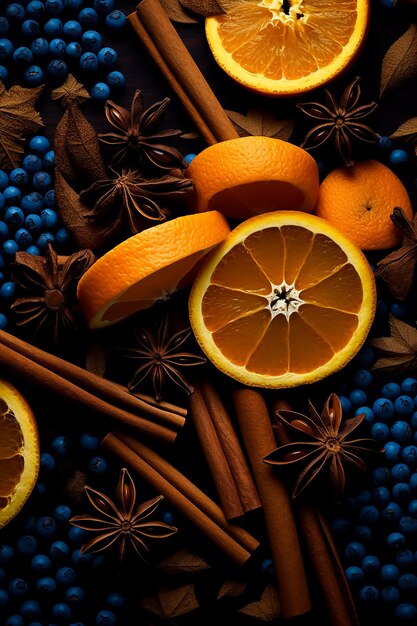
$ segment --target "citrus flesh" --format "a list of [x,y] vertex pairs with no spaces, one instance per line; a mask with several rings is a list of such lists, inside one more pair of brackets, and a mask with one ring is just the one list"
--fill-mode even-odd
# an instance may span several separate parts
[[21,509],[35,486],[39,469],[39,440],[36,422],[31,409],[26,401],[14,387],[4,380],[0,379],[0,528],[4,527]]
[[314,382],[343,367],[359,349],[365,340],[375,314],[376,294],[373,274],[363,253],[331,225],[316,216],[294,211],[280,211],[251,218],[234,229],[226,241],[215,249],[205,261],[193,285],[189,302],[190,320],[195,336],[209,359],[224,373],[248,385],[273,388],[288,387]]
[[244,219],[260,213],[284,209],[312,211],[316,203],[319,189],[319,175],[316,162],[306,150],[285,141],[263,136],[250,136],[224,141],[210,146],[198,154],[192,161],[186,173],[194,182],[194,193],[191,207],[197,212],[216,210],[231,218]]
[[317,87],[334,78],[355,58],[360,49],[365,37],[369,21],[370,0],[223,0],[222,5],[226,14],[206,18],[206,35],[211,50],[218,64],[234,79],[245,86],[259,92],[274,95],[287,95],[301,93]]
[[227,221],[222,214],[213,211],[202,214],[188,215],[176,218],[143,231],[136,235],[127,239],[97,260],[83,275],[78,283],[77,294],[80,305],[90,328],[102,328],[116,323],[139,311],[149,307],[159,300],[165,300],[175,291],[192,282],[198,263],[211,248],[225,239],[230,231]]

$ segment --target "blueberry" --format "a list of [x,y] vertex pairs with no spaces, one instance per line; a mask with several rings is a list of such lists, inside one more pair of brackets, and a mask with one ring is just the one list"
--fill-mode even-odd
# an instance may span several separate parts
[[417,520],[416,518],[411,516],[405,515],[400,519],[399,526],[399,531],[405,534],[413,534],[417,533]]
[[16,64],[21,65],[28,65],[33,62],[33,54],[31,49],[25,46],[19,46],[13,53],[13,59]]
[[2,170],[0,170],[0,190],[2,191],[7,187],[9,183],[9,179],[7,173]]
[[351,401],[345,396],[344,395],[340,395],[339,398],[341,404],[342,410],[344,414],[349,413],[352,407]]
[[9,595],[6,590],[0,588],[0,607],[3,607],[8,605],[9,601]]
[[23,555],[32,555],[36,552],[37,548],[37,540],[31,535],[22,535],[18,540],[16,546],[17,552]]
[[98,14],[96,10],[92,8],[86,7],[79,12],[78,18],[82,26],[87,27],[91,27],[95,26],[98,22],[99,18]]
[[125,598],[120,594],[116,592],[111,592],[107,597],[106,601],[109,606],[116,608],[120,608],[124,606],[125,602]]
[[397,523],[400,519],[402,514],[402,510],[400,506],[395,502],[389,502],[386,506],[381,512],[381,516],[384,521],[391,523]]
[[42,554],[38,554],[33,557],[31,561],[31,568],[37,572],[44,572],[50,569],[51,565],[51,560],[46,555]]
[[34,154],[29,154],[24,157],[22,164],[24,169],[29,173],[33,174],[41,170],[42,166],[42,159],[38,156]]
[[39,0],[32,0],[27,4],[26,8],[26,12],[27,16],[36,19],[42,18],[44,14],[45,11],[45,7],[43,3]]
[[417,446],[413,445],[409,445],[411,446],[406,446],[402,451],[402,456],[404,461],[407,465],[408,467],[413,468],[417,466]]
[[95,100],[100,102],[108,100],[110,93],[110,89],[107,84],[102,82],[98,82],[91,87],[90,93],[91,97]]
[[372,604],[377,602],[379,598],[379,591],[375,586],[371,585],[367,585],[362,587],[359,593],[359,597],[362,602],[367,603],[372,603]]
[[386,586],[388,587],[384,587],[381,591],[381,600],[386,603],[388,604],[392,604],[396,603],[399,599],[400,597],[400,593],[396,587],[392,586]]
[[[413,430],[417,430],[417,412],[415,411],[408,420],[410,425],[413,429]],[[415,403],[415,400],[414,401]]]
[[392,141],[386,136],[379,136],[377,146],[382,150],[387,151],[392,149]]
[[89,73],[95,73],[98,69],[98,60],[96,55],[92,52],[86,52],[80,56],[79,62],[81,69]]
[[67,45],[66,49],[66,53],[69,58],[74,59],[79,59],[81,56],[83,52],[81,45],[77,42],[71,42]]
[[359,406],[366,405],[367,403],[367,394],[361,389],[354,389],[354,390],[350,392],[349,397],[350,403],[351,401],[352,406],[358,407]]
[[[6,240],[9,236],[9,229],[7,225],[4,221],[0,221],[0,240]],[[3,268],[4,266],[4,260],[2,266]],[[4,258],[0,256],[0,258],[2,258],[3,259]]]
[[352,380],[353,384],[361,389],[365,389],[371,385],[373,380],[373,377],[370,371],[366,369],[358,369],[354,374]]
[[381,578],[384,582],[393,583],[397,581],[400,575],[400,570],[396,565],[392,564],[384,564],[381,568]]
[[7,34],[10,28],[10,25],[6,17],[2,16],[0,16],[0,35],[4,35]]
[[70,238],[70,235],[68,231],[65,227],[62,227],[57,230],[55,234],[56,242],[62,244],[64,244],[68,242]]
[[14,282],[10,281],[6,281],[1,285],[0,290],[0,298],[4,300],[9,300],[14,297],[16,287]]
[[389,400],[394,400],[399,396],[401,395],[401,388],[398,384],[393,382],[389,382],[384,385],[381,391],[382,395],[386,398],[391,399]]
[[68,588],[65,592],[65,600],[71,605],[76,605],[81,603],[84,599],[85,595],[84,591],[81,587],[77,586],[73,586]]
[[408,161],[409,160],[409,156],[407,152],[405,150],[401,149],[393,149],[389,156],[389,161],[391,165],[397,165],[402,164]]
[[85,540],[87,537],[87,531],[78,527],[74,526],[69,529],[68,534],[68,539],[72,542],[76,544],[82,544]]
[[14,556],[14,551],[13,547],[7,544],[0,544],[0,565],[4,565],[8,563],[13,560]]
[[116,615],[112,612],[108,610],[101,610],[100,612],[96,614],[95,619],[95,623],[99,626],[115,626],[117,622],[116,617]]
[[53,439],[51,446],[54,452],[60,456],[67,456],[71,450],[72,446],[71,440],[65,436],[58,436]]
[[379,466],[372,469],[372,477],[375,484],[380,485],[385,485],[389,483],[391,478],[390,472],[388,468],[384,466]]
[[35,600],[26,600],[21,604],[20,609],[20,613],[22,616],[27,618],[39,616],[41,613],[41,605]]
[[26,171],[22,168],[19,167],[14,169],[10,172],[9,177],[10,183],[14,186],[20,187],[24,187],[29,181],[29,177]]
[[23,618],[19,615],[15,614],[8,617],[7,618],[4,622],[4,626],[24,626],[24,622]]
[[9,205],[16,204],[20,201],[21,197],[21,192],[19,188],[13,185],[8,185],[3,191],[3,195],[5,202]]
[[64,5],[62,0],[45,0],[45,9],[47,13],[56,16],[56,15],[60,15],[64,10]]
[[391,426],[390,431],[391,436],[394,441],[401,443],[407,443],[412,440],[413,432],[411,427],[407,422],[402,420],[398,420]]
[[398,552],[395,557],[396,564],[401,568],[408,568],[414,564],[414,556],[410,549],[405,549]]
[[43,203],[43,199],[42,195],[37,192],[31,192],[22,198],[20,205],[24,212],[28,214],[38,213],[42,208]]
[[413,591],[417,590],[417,576],[411,573],[406,573],[401,576],[400,577],[398,581],[398,586],[401,591]]
[[72,513],[70,507],[66,505],[58,505],[55,509],[54,514],[54,518],[58,523],[62,523],[67,522],[70,518]]
[[365,550],[364,546],[360,543],[355,541],[352,541],[347,544],[344,551],[344,555],[349,562],[356,563],[360,563],[365,555]]
[[166,510],[165,510],[161,512],[161,517],[163,521],[167,524],[172,525],[174,525],[176,521],[176,519],[172,511]]
[[36,65],[32,65],[24,71],[24,79],[28,85],[32,87],[40,85],[44,80],[44,75],[42,69]]
[[63,39],[59,38],[55,38],[50,41],[49,46],[49,51],[52,56],[57,58],[61,58],[65,55],[66,51],[66,44]]
[[5,17],[11,22],[16,23],[20,23],[24,20],[25,16],[25,9],[21,4],[17,3],[11,3],[6,6],[5,13]]
[[372,491],[372,500],[379,506],[383,506],[383,507],[387,505],[390,499],[390,494],[389,490],[385,487],[381,486],[376,488]]
[[97,474],[101,474],[106,472],[107,470],[107,462],[103,457],[99,456],[95,456],[90,460],[89,464],[89,468],[93,473]]
[[53,59],[48,65],[48,71],[51,77],[57,79],[61,79],[65,78],[68,72],[67,64],[61,59]]
[[34,39],[40,35],[41,31],[40,24],[35,20],[31,19],[27,19],[21,24],[21,28],[22,34],[26,37],[30,39]]
[[50,208],[54,208],[56,204],[56,198],[54,189],[50,189],[52,190],[47,191],[44,197],[44,202],[45,206]]
[[370,503],[372,499],[372,496],[370,490],[366,489],[361,489],[356,492],[355,496],[355,500],[358,506],[364,506]]
[[411,500],[408,505],[408,511],[412,516],[417,518],[417,500],[413,499],[415,500]]
[[[55,467],[55,461],[52,455],[48,453],[41,453],[40,460],[40,467],[41,471],[47,472],[51,472]],[[39,216],[35,216],[33,217],[37,217]]]
[[28,592],[29,588],[28,583],[24,579],[18,578],[14,578],[9,582],[8,589],[9,593],[14,596],[19,597],[25,596]]
[[81,553],[80,549],[77,549],[72,552],[71,559],[74,564],[78,566],[80,565],[84,565],[92,562],[94,556],[90,553]]
[[31,50],[35,56],[42,57],[46,57],[49,53],[49,44],[46,38],[41,37],[36,39],[31,43]]
[[94,0],[93,4],[94,8],[98,13],[102,13],[107,14],[114,10],[114,0]]
[[55,593],[57,586],[56,581],[51,577],[43,577],[38,580],[36,584],[36,588],[39,593],[46,594],[51,594]]
[[404,547],[406,541],[404,536],[402,533],[396,532],[392,532],[387,536],[386,541],[387,546],[392,549],[399,550]]
[[48,150],[43,157],[43,166],[48,169],[54,167],[55,165],[55,154],[54,150]]
[[4,84],[8,80],[8,76],[9,74],[7,68],[2,65],[0,65],[0,79]]
[[6,316],[2,313],[0,313],[0,329],[2,330],[6,329],[8,325],[8,321]]
[[370,527],[362,525],[358,525],[354,530],[354,536],[360,543],[365,544],[370,542],[372,538],[372,531]]
[[387,441],[384,447],[386,459],[391,462],[396,463],[401,460],[402,448],[398,442],[394,441]]
[[72,38],[70,39],[76,40],[80,38],[82,34],[82,29],[81,25],[78,21],[74,20],[70,20],[66,22],[65,22],[63,26],[63,32],[66,36]]
[[88,30],[83,33],[81,43],[82,41],[82,46],[85,51],[92,52],[97,52],[101,49],[102,43],[102,39],[101,34],[94,30]]
[[394,404],[394,408],[397,415],[406,416],[411,415],[414,410],[414,401],[410,396],[406,395],[401,395],[395,400]]
[[105,22],[108,27],[113,30],[119,30],[125,26],[126,22],[126,18],[125,14],[121,11],[116,9],[112,11],[106,15]]
[[36,190],[40,192],[44,192],[49,189],[52,183],[52,179],[49,173],[43,171],[39,171],[34,175],[32,180],[33,186]]
[[38,246],[32,245],[25,250],[25,252],[34,256],[40,256],[40,252],[39,248],[36,247]]
[[52,607],[52,611],[51,611],[53,618],[61,620],[70,619],[72,615],[72,613],[71,609],[68,604],[64,603],[57,603]]
[[404,482],[408,480],[410,476],[410,470],[408,466],[406,464],[402,463],[398,463],[391,468],[391,475],[394,480],[398,482]]
[[53,537],[56,533],[56,525],[55,521],[52,517],[48,516],[43,516],[37,521],[36,527],[38,534],[43,537]]
[[390,313],[396,317],[396,318],[404,320],[408,317],[409,313],[408,307],[406,307],[403,303],[397,302],[395,302],[390,305]]
[[377,422],[372,424],[370,434],[376,441],[383,442],[387,440],[389,436],[390,432],[388,425],[382,422]]
[[69,553],[69,548],[68,544],[61,540],[56,540],[51,544],[50,549],[50,553],[52,558],[55,559],[60,559],[68,555]]
[[118,62],[118,57],[117,53],[113,48],[109,47],[105,47],[100,49],[97,55],[99,64],[106,68],[112,68],[116,66]]
[[63,0],[64,6],[67,7],[74,9],[77,9],[81,7],[83,3],[83,0]]
[[393,499],[399,502],[404,502],[410,498],[411,492],[410,486],[406,483],[402,482],[398,482],[393,486],[392,491],[392,495]]
[[378,573],[381,567],[380,560],[376,556],[372,555],[366,555],[362,561],[362,569],[365,574],[370,575],[374,575]]
[[24,222],[25,217],[23,212],[20,207],[15,206],[11,206],[7,208],[4,214],[4,220],[8,226],[15,228],[21,226]]
[[12,43],[9,39],[5,38],[0,38],[0,60],[5,61],[8,57],[12,56],[14,49],[14,47]]
[[80,444],[82,448],[88,451],[94,451],[99,446],[100,440],[98,436],[92,433],[83,433],[80,438]]
[[71,585],[76,579],[76,573],[74,569],[70,567],[61,567],[56,573],[56,579],[58,583],[65,585]]

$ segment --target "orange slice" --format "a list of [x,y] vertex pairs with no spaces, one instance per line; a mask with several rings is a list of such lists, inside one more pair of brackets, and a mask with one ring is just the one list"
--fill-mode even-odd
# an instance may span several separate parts
[[38,474],[40,453],[37,426],[33,413],[26,401],[14,387],[4,380],[0,378],[0,528],[4,527],[21,509],[35,486]]
[[314,382],[343,367],[361,347],[367,335],[375,313],[376,293],[373,274],[363,253],[333,226],[318,217],[301,212],[281,211],[254,217],[239,225],[230,235],[204,262],[192,288],[189,303],[190,320],[195,335],[205,353],[219,370],[248,385],[273,388],[288,387]]
[[210,210],[217,210],[232,218],[244,219],[260,213],[282,209],[312,211],[317,199],[319,188],[319,176],[316,162],[307,151],[287,142],[263,136],[250,136],[225,141],[213,145],[200,152],[192,161],[186,173],[194,182],[193,209],[198,212]]
[[290,95],[305,92],[321,85],[336,77],[353,61],[363,44],[369,23],[370,0],[222,0],[222,6],[227,14],[206,18],[206,37],[215,59],[225,72],[242,85],[258,92],[274,95]]
[[139,311],[149,307],[159,300],[163,300],[178,289],[191,283],[195,275],[197,264],[212,247],[221,242],[228,236],[230,229],[223,215],[214,211],[205,213],[189,215],[176,218],[143,231],[127,239],[97,260],[83,275],[78,284],[77,294],[79,302],[90,328],[102,328],[116,323]]

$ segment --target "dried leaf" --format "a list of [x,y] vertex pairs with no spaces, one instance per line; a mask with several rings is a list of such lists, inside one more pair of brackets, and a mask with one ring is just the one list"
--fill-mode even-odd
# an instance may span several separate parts
[[73,162],[75,169],[79,172],[80,176],[85,175],[93,181],[104,178],[107,176],[99,145],[98,136],[95,130],[85,117],[79,108],[78,104],[71,103],[68,109],[69,115],[69,125],[67,133],[67,149],[69,158]]
[[239,613],[252,617],[267,623],[272,623],[279,617],[280,611],[280,606],[278,593],[276,589],[273,585],[268,585],[263,592],[261,598],[257,601],[250,603],[239,609]]
[[72,100],[80,104],[85,101],[91,98],[88,92],[81,83],[79,83],[73,75],[69,74],[63,84],[56,88],[51,93],[51,98],[54,100],[61,100],[64,107],[68,106],[69,102]]
[[181,5],[187,10],[194,14],[196,14],[203,17],[207,17],[224,14],[225,12],[217,0],[180,0]]
[[70,115],[67,108],[59,121],[55,129],[54,138],[54,146],[56,167],[60,170],[67,181],[76,182],[78,177],[74,165],[69,157],[67,149],[67,137],[70,120]]
[[83,217],[90,209],[82,203],[79,196],[76,192],[68,183],[63,175],[57,167],[55,173],[55,191],[61,219],[68,230],[71,234],[76,244],[81,248],[88,248],[95,250],[100,247],[103,241],[103,232],[96,227],[94,227]]
[[383,337],[369,340],[369,344],[384,354],[381,358],[377,360],[372,369],[380,371],[389,374],[399,374],[409,370],[415,370],[417,367],[417,329],[402,321],[390,314],[389,320],[391,337]]
[[161,3],[165,9],[170,19],[175,22],[182,23],[198,23],[198,20],[194,17],[184,8],[179,0],[161,0]]
[[222,585],[218,593],[217,598],[219,600],[226,598],[237,598],[243,594],[247,587],[247,583],[243,581],[230,580],[226,580]]
[[35,110],[34,106],[43,90],[43,86],[32,88],[25,88],[18,85],[14,85],[7,91],[3,83],[0,80],[0,168],[10,170],[19,166],[21,157],[24,152],[22,145],[25,137],[33,133],[44,126],[42,119],[39,113]]
[[390,139],[397,140],[397,139],[407,141],[413,143],[417,142],[417,116],[409,119],[398,127],[390,137]]
[[86,370],[104,378],[106,370],[107,352],[102,343],[91,343],[88,347],[86,357]]
[[380,94],[381,98],[385,96],[390,92],[401,87],[411,79],[417,76],[417,24],[411,24],[406,32],[397,40],[392,44],[386,53],[383,60],[381,73]]
[[180,135],[180,137],[181,139],[190,140],[200,139],[201,137],[200,133],[196,131],[192,131],[190,132],[184,133]]
[[206,561],[201,556],[191,553],[184,549],[181,549],[158,563],[157,569],[163,573],[169,575],[194,574],[211,568]]
[[248,114],[244,115],[230,110],[226,112],[241,136],[254,135],[261,136],[259,135],[280,139],[286,141],[289,139],[293,131],[295,123],[293,119],[277,119],[273,113],[269,109],[262,107],[258,107],[249,109]]
[[140,601],[141,607],[163,619],[170,619],[184,615],[193,611],[199,607],[199,602],[196,596],[194,584],[188,584],[175,588],[159,587],[156,595],[142,597]]

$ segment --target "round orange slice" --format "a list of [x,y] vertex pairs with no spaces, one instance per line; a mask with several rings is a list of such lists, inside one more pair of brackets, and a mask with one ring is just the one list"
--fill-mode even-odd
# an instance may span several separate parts
[[182,216],[147,229],[127,239],[97,260],[83,275],[78,284],[77,294],[80,305],[90,328],[102,328],[116,323],[139,311],[149,307],[159,300],[167,299],[173,292],[191,283],[195,275],[197,265],[205,254],[214,246],[225,239],[230,231],[227,221],[221,213],[213,211],[207,213]]
[[38,432],[35,419],[30,407],[18,390],[5,380],[0,379],[0,528],[4,527],[21,509],[35,486],[39,470],[39,462],[40,456]]
[[226,241],[215,249],[204,262],[191,290],[189,305],[191,325],[197,340],[208,357],[220,371],[248,385],[273,388],[289,387],[317,381],[343,367],[354,355],[364,342],[374,317],[376,302],[376,293],[373,273],[364,255],[351,241],[325,220],[302,212],[280,211],[251,218],[234,229]]
[[244,1],[222,0],[222,6],[227,13],[206,19],[206,37],[215,59],[225,72],[242,85],[258,92],[273,95],[293,95],[316,88],[339,75],[356,57],[364,41],[369,22],[370,0],[248,0]]
[[319,189],[319,176],[316,162],[307,151],[288,142],[263,136],[248,136],[217,143],[200,152],[192,161],[186,173],[194,182],[193,209],[197,212],[217,210],[232,218],[245,219],[261,213],[283,209],[312,211],[317,200]]

